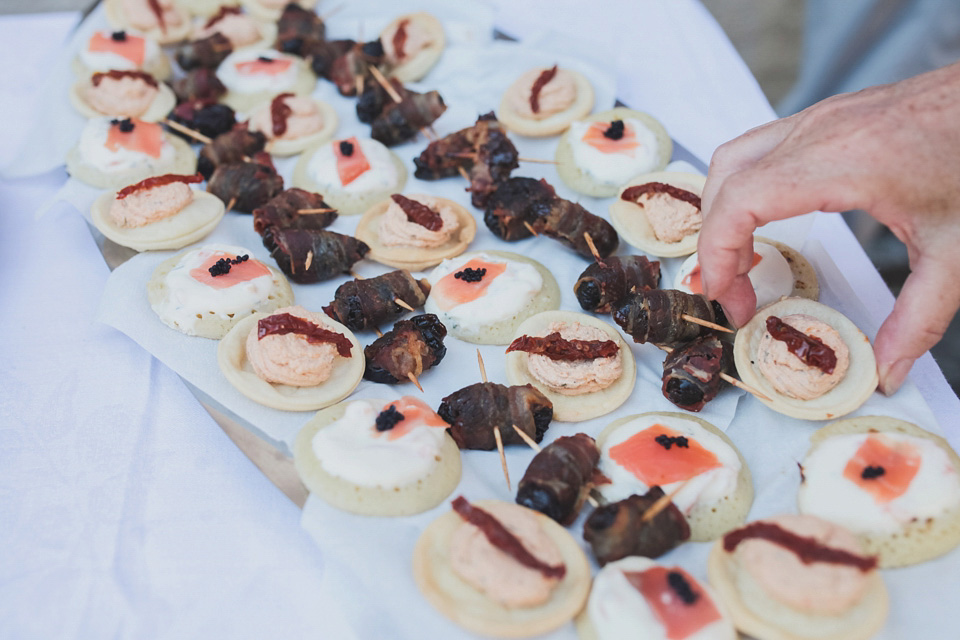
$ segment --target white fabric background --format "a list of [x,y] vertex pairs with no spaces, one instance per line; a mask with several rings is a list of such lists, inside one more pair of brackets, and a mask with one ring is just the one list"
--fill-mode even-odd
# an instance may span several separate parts
[[[56,206],[39,221],[31,213],[61,185],[66,174],[55,172],[35,179],[0,182],[0,272],[6,277],[0,292],[3,370],[0,374],[0,638],[354,637],[348,622],[361,638],[399,636],[378,600],[370,600],[368,586],[348,578],[343,566],[355,559],[349,554],[322,554],[299,524],[300,514],[231,444],[173,374],[120,333],[92,321],[108,273],[82,221],[74,212]],[[717,144],[773,116],[754,81],[707,12],[694,0],[606,2],[602,13],[577,2],[534,0],[498,14],[498,23],[507,33],[530,38],[546,26],[575,34],[594,51],[605,51],[615,66],[623,101],[658,115],[678,141],[705,159]],[[30,100],[73,21],[70,15],[0,19],[0,60],[17,62],[0,66],[0,122],[4,130],[0,167],[34,110]],[[813,223],[815,236],[840,265],[871,318],[881,319],[892,299],[839,219],[822,216]],[[929,358],[912,375],[956,446],[958,404]],[[950,565],[930,564],[907,570],[918,583],[937,584],[958,569],[955,552]],[[921,637],[951,637],[936,621],[951,619],[950,596],[933,600],[932,628]],[[912,612],[896,609],[889,628],[901,628]],[[790,492],[795,479],[784,473],[778,486]],[[758,443],[773,450],[785,443],[772,438]],[[910,590],[898,587],[892,597],[907,598]],[[412,629],[410,637],[440,637]],[[763,467],[763,455],[749,462]]]

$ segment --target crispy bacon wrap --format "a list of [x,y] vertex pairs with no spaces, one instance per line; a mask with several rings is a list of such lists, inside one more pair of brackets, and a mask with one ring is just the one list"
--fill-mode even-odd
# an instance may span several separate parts
[[700,294],[693,295],[676,290],[652,289],[629,294],[614,305],[613,320],[638,343],[649,343],[672,347],[679,346],[711,330],[685,320],[681,317],[686,314],[704,320],[717,323],[724,322],[721,311],[718,315],[719,306]]
[[434,90],[422,94],[407,90],[398,104],[390,100],[372,122],[371,137],[389,147],[398,145],[415,138],[420,130],[431,125],[445,112],[447,107],[439,93]]
[[700,337],[685,345],[674,348],[667,356],[663,364],[662,392],[665,397],[680,408],[692,411],[700,411],[704,405],[715,397],[723,383],[720,373],[732,374],[734,370],[732,345],[711,334]]
[[593,438],[582,433],[571,436],[562,436],[540,451],[532,460],[518,486],[517,503],[543,513],[563,525],[568,525],[575,520],[592,486],[599,455],[599,451]]
[[493,430],[498,427],[504,445],[525,443],[512,427],[515,425],[536,441],[541,440],[553,416],[552,403],[538,390],[531,385],[509,387],[491,382],[481,382],[466,387],[443,398],[437,413],[451,425],[449,432],[461,449],[493,450],[497,447]]
[[214,32],[212,35],[180,45],[175,54],[176,60],[180,67],[187,72],[201,68],[215,70],[225,58],[229,56],[233,49],[231,42],[226,36],[219,32]]
[[284,9],[277,23],[277,38],[275,44],[275,48],[280,51],[298,56],[305,57],[317,43],[323,42],[325,37],[325,26],[323,20],[312,10],[306,9],[292,1]]
[[428,369],[438,364],[446,354],[446,347],[442,344],[447,332],[445,327],[435,314],[422,314],[398,321],[393,328],[364,349],[366,368],[363,377],[369,381],[391,384],[407,382],[411,374],[418,378]]
[[320,230],[326,228],[337,219],[338,214],[334,211],[315,213],[299,213],[303,210],[322,209],[330,209],[329,205],[324,201],[322,195],[297,188],[290,188],[276,195],[263,205],[253,211],[254,223],[254,228],[257,233],[263,235],[268,227],[275,227],[281,229],[307,229]]
[[423,305],[431,287],[426,279],[416,280],[407,270],[396,270],[373,278],[348,281],[336,289],[334,301],[322,308],[326,314],[355,331],[374,329],[381,324],[392,321],[407,311],[395,301],[401,300],[416,309]]
[[234,203],[232,210],[245,213],[250,213],[267,202],[283,189],[283,179],[277,173],[268,154],[260,152],[253,156],[253,161],[218,165],[208,180],[207,191],[223,200],[225,204]]
[[690,537],[690,528],[683,514],[672,502],[649,521],[642,523],[643,514],[665,494],[659,486],[653,486],[644,496],[633,495],[621,501],[601,506],[593,511],[584,523],[584,538],[590,545],[600,566],[633,554],[656,559]]
[[263,244],[267,248],[281,270],[293,281],[300,284],[309,284],[330,279],[340,274],[349,273],[353,265],[369,252],[369,247],[363,242],[353,237],[326,230],[295,228],[286,229],[270,226],[263,232]]
[[660,278],[660,261],[650,261],[645,256],[633,255],[629,256],[612,256],[589,265],[580,276],[574,286],[574,292],[583,310],[599,313],[610,313],[615,303],[630,293],[658,288]]
[[198,171],[209,180],[215,169],[222,164],[232,164],[244,162],[244,157],[251,158],[257,153],[265,150],[266,142],[266,137],[262,132],[249,130],[246,122],[235,126],[230,130],[217,136],[208,144],[204,145],[201,149],[198,160]]

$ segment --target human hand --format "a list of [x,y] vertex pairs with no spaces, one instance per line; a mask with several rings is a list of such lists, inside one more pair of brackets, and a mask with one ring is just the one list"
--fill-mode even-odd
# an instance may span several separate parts
[[959,63],[894,84],[829,98],[797,114],[756,128],[720,147],[713,156],[702,198],[704,217],[698,248],[706,295],[719,301],[737,327],[754,315],[756,300],[747,275],[752,262],[752,233],[762,224],[819,210],[829,213],[862,208],[888,227],[907,246],[911,271],[892,311],[879,330],[875,343],[881,391],[889,395],[899,388],[915,360],[939,341],[960,304],[960,67]]

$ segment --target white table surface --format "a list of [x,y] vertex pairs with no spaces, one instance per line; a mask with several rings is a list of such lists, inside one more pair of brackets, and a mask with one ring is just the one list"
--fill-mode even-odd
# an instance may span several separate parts
[[[0,181],[0,330],[2,334],[0,381],[0,638],[171,638],[356,637],[337,596],[341,586],[328,580],[321,551],[300,526],[300,513],[228,440],[173,374],[120,333],[92,321],[108,272],[82,219],[62,205],[37,221],[32,213],[65,181],[63,170],[32,178]],[[606,12],[580,12],[581,3],[535,0],[518,9],[503,1],[497,24],[508,33],[527,38],[543,27],[573,32],[592,47],[606,50],[617,69],[621,99],[657,115],[680,143],[705,160],[719,143],[774,116],[755,82],[710,15],[694,0],[611,2]],[[76,19],[76,14],[0,17],[0,125],[2,129],[1,168],[22,136],[44,73]],[[877,320],[889,310],[893,298],[838,218],[821,216],[813,229]],[[911,374],[946,433],[957,447],[959,404],[928,355]],[[358,603],[376,613],[377,603]]]

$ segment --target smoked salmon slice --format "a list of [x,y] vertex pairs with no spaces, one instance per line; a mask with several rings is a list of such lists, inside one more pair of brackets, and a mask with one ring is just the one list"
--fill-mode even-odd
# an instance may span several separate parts
[[108,53],[113,53],[122,56],[138,67],[142,67],[145,57],[145,41],[143,38],[128,34],[121,40],[115,40],[109,35],[105,35],[99,32],[95,32],[90,41],[89,46],[89,51],[95,53],[103,52]]
[[[356,137],[352,137],[346,140],[333,142],[333,148],[336,160],[338,175],[342,185],[346,186],[372,167],[365,156]],[[349,150],[349,154],[344,152]]]
[[389,403],[382,407],[381,411],[387,410],[390,406],[394,406],[397,411],[405,417],[394,425],[387,433],[387,439],[391,441],[403,436],[413,429],[422,426],[446,428],[450,426],[424,402],[416,397],[404,396],[398,400]]
[[622,137],[615,139],[608,138],[604,134],[611,126],[610,122],[601,121],[592,123],[581,140],[603,153],[619,153],[633,156],[633,150],[639,147],[641,143],[637,141],[634,129],[625,123]]
[[689,574],[679,567],[669,568],[657,566],[643,571],[623,572],[629,583],[640,592],[663,627],[669,640],[683,640],[695,634],[701,629],[721,618],[720,614],[712,600]]
[[[439,280],[432,291],[432,295],[435,295],[440,308],[445,311],[477,299],[486,294],[488,288],[494,279],[506,271],[507,265],[503,263],[486,261],[479,258],[473,258],[456,271],[448,274]],[[461,277],[457,279],[456,274],[465,272],[469,269],[475,273],[482,268],[486,272],[477,280]]]
[[236,63],[236,68],[239,72],[252,75],[254,74],[277,75],[286,71],[290,68],[292,61],[284,58],[274,58],[258,57],[257,59]]
[[893,441],[880,435],[869,435],[847,464],[843,473],[844,477],[858,485],[862,489],[871,494],[877,503],[886,503],[892,501],[907,491],[922,462],[922,455],[909,443]]
[[129,119],[132,126],[132,130],[121,121],[114,121],[109,128],[105,147],[111,151],[116,151],[121,148],[145,154],[155,158],[160,157],[164,141],[162,126],[155,123],[149,123],[134,119]]
[[662,486],[690,478],[715,468],[722,466],[715,455],[696,441],[661,424],[655,424],[610,448],[609,454],[612,460],[631,473],[648,486]]
[[228,273],[216,276],[211,275],[209,269],[222,259],[231,260],[235,259],[239,256],[222,252],[216,252],[207,258],[201,266],[190,270],[191,277],[201,283],[216,289],[224,289],[245,282],[249,281],[261,276],[270,274],[269,269],[262,263],[251,258],[236,264],[232,264]]

